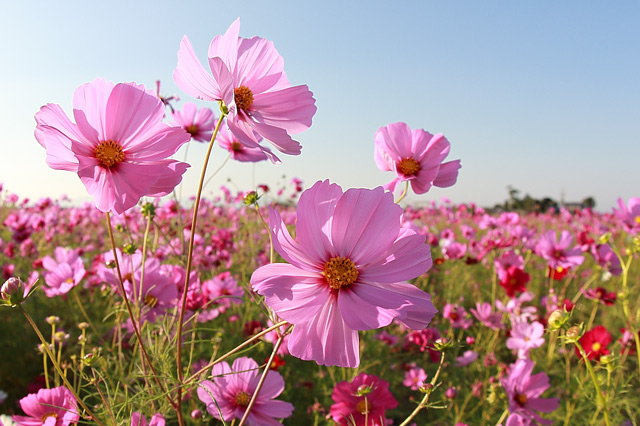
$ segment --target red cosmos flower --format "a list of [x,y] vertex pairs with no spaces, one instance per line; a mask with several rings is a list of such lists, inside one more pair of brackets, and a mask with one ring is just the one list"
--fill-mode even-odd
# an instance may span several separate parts
[[617,298],[616,292],[607,292],[606,288],[600,287],[595,288],[597,289],[590,289],[586,291],[581,290],[584,296],[588,298],[593,300],[597,300],[606,305],[610,306],[614,304]]
[[[600,325],[587,332],[580,338],[579,342],[586,353],[589,360],[595,360],[599,361],[602,355],[607,355],[611,352],[606,347],[612,342],[612,337],[605,326]],[[580,356],[578,349],[576,348],[577,355]]]
[[526,285],[530,280],[530,275],[521,269],[517,267],[512,265],[507,268],[503,278],[499,283],[505,290],[509,297],[514,297],[517,292],[526,292]]
[[549,267],[547,276],[553,279],[554,280],[561,280],[567,276],[570,270],[570,268],[564,268],[560,266],[555,267],[557,268],[553,268]]
[[360,426],[382,426],[388,424],[385,415],[386,410],[397,407],[398,403],[389,391],[389,382],[372,375],[361,373],[353,379],[351,383],[344,381],[336,384],[331,397],[335,402],[330,408],[330,416],[341,426],[353,425]]

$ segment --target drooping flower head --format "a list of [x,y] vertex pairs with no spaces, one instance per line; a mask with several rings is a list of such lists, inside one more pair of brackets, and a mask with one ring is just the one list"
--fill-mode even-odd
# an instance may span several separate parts
[[171,117],[174,124],[182,128],[191,135],[191,138],[200,142],[209,142],[212,137],[214,128],[216,124],[216,118],[212,110],[208,108],[199,108],[194,103],[188,102],[182,106],[181,110],[172,112]]
[[272,209],[270,213],[270,225],[275,249],[289,264],[275,263],[260,267],[253,274],[251,280],[254,290],[265,297],[265,302],[280,317],[295,325],[288,344],[289,351],[292,355],[305,360],[315,360],[318,364],[354,367],[359,366],[359,345],[358,330],[374,329],[388,325],[395,319],[410,329],[424,329],[437,311],[432,305],[430,295],[405,282],[426,272],[432,264],[429,246],[425,244],[425,237],[401,225],[402,208],[393,202],[393,195],[379,187],[373,190],[363,189],[350,189],[345,192],[337,185],[322,181],[302,193],[297,207],[296,242],[292,239],[279,213]]
[[[235,418],[241,419],[255,391],[261,375],[257,362],[247,357],[242,357],[235,360],[231,368],[227,362],[218,363],[214,366],[212,372],[212,380],[206,380],[201,383],[197,391],[198,398],[205,404],[208,412],[216,418],[227,422]],[[294,409],[293,405],[284,401],[274,400],[283,392],[285,384],[284,380],[279,373],[272,370],[267,373],[266,379],[247,418],[247,426],[277,426],[282,424],[276,419],[289,417]]]
[[385,412],[396,407],[398,403],[389,390],[389,383],[377,376],[361,373],[350,382],[344,381],[337,383],[331,396],[335,403],[330,408],[330,414],[333,420],[341,426],[383,426],[387,424]]
[[534,362],[528,359],[520,359],[510,366],[508,377],[501,379],[501,383],[507,395],[509,407],[509,411],[513,414],[517,414],[527,421],[535,421],[544,425],[549,425],[554,422],[546,420],[539,416],[535,411],[546,412],[551,412],[558,408],[558,398],[540,398],[544,391],[549,388],[549,377],[543,372],[532,375],[534,366]]
[[[177,85],[187,93],[199,99],[213,101],[223,101],[228,110],[227,125],[240,142],[250,148],[263,148],[259,143],[262,138],[269,140],[278,150],[286,154],[297,155],[301,153],[301,145],[290,137],[309,128],[316,110],[314,98],[306,85],[292,86],[283,70],[284,61],[270,41],[257,37],[246,39],[239,37],[240,22],[238,18],[231,25],[224,35],[218,35],[211,42],[208,52],[208,59],[211,75],[204,69],[198,60],[188,38],[184,35],[178,54],[178,63],[173,75]],[[279,162],[278,157],[266,149],[265,153],[273,162]]]
[[450,151],[450,142],[441,134],[433,135],[421,129],[410,129],[408,125],[399,121],[380,128],[375,135],[375,150],[374,159],[379,168],[384,171],[393,171],[397,177],[383,187],[393,192],[399,182],[409,181],[413,190],[416,194],[425,194],[432,186],[449,187],[455,184],[461,164],[459,160],[442,163]]
[[28,395],[20,400],[20,405],[26,416],[14,415],[12,420],[20,425],[37,426],[41,425],[48,426],[66,426],[79,421],[79,417],[76,400],[72,393],[63,386],[49,389],[41,389],[36,393]]
[[74,93],[73,110],[76,123],[71,122],[58,104],[46,104],[35,116],[37,126],[35,132],[36,139],[47,150],[47,164],[54,169],[76,172],[88,191],[94,197],[95,207],[104,212],[112,211],[120,214],[137,204],[142,196],[158,197],[170,193],[181,180],[188,164],[169,159],[190,137],[182,128],[170,126],[162,122],[165,108],[163,103],[150,91],[146,91],[144,86],[128,83],[115,84],[101,79],[80,86]]

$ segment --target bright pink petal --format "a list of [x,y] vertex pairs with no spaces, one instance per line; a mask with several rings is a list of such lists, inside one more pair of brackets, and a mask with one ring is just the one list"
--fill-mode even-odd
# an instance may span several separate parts
[[219,35],[214,38],[210,44],[208,51],[208,59],[219,57],[227,66],[233,75],[235,76],[237,59],[239,40],[240,19],[238,17],[228,28],[224,35]]
[[294,324],[306,322],[315,316],[330,296],[330,287],[322,282],[322,276],[318,273],[303,271],[291,265],[282,263],[275,263],[260,267],[253,274],[250,281],[254,290],[265,297],[265,303],[269,306],[282,318]]
[[455,160],[450,162],[442,163],[440,166],[437,177],[433,182],[434,187],[435,186],[444,188],[452,186],[456,183],[459,171],[461,164],[460,160]]
[[324,264],[328,259],[312,257],[313,253],[307,253],[292,239],[286,226],[282,220],[279,213],[274,209],[270,207],[269,218],[269,224],[273,239],[274,249],[288,262],[298,268],[308,271],[315,271],[319,272],[323,270]]
[[309,128],[312,123],[312,119],[317,110],[313,94],[306,85],[302,85],[288,88],[269,93],[255,94],[252,109],[252,114],[257,121],[273,126],[284,129],[288,132],[294,134],[302,132]]
[[282,58],[276,50],[271,41],[258,37],[254,37],[250,39],[241,39],[238,49],[238,53],[237,66],[235,72],[238,86],[244,85],[250,88],[254,94],[258,94],[282,89],[291,86],[284,72],[284,62]]
[[105,110],[110,93],[114,87],[114,83],[101,79],[97,79],[92,82],[82,85],[75,90],[73,100],[73,107],[74,117],[79,129],[82,133],[87,141],[102,141],[107,140],[106,136],[105,119]]
[[215,101],[222,99],[220,87],[213,77],[206,71],[197,58],[188,38],[184,36],[181,42],[178,54],[178,63],[173,75],[174,80],[181,89],[190,95],[202,100]]
[[304,360],[313,360],[320,365],[348,367],[356,368],[359,364],[359,340],[357,332],[346,325],[340,314],[336,298],[332,297],[327,299],[321,309],[309,322],[302,324],[296,324],[290,337],[288,345],[290,354]]
[[220,93],[220,99],[224,101],[225,105],[229,108],[229,111],[235,110],[234,87],[234,79],[229,69],[222,59],[216,57],[209,59],[209,63],[214,79],[218,85]]
[[58,170],[77,171],[78,161],[71,149],[72,140],[80,141],[85,139],[84,138],[75,124],[71,122],[59,105],[53,104],[47,104],[41,108],[39,112],[35,115],[37,126],[35,132],[36,139],[47,151],[47,164],[52,168]]
[[379,187],[372,190],[362,189],[350,189],[346,191],[337,203],[331,228],[331,238],[337,254],[351,259],[356,265],[367,263],[372,260],[376,259],[389,249],[397,237],[402,213],[402,208],[393,202],[393,195]]
[[151,186],[148,192],[143,195],[151,197],[161,197],[170,194],[181,181],[184,173],[190,166],[189,164],[172,160],[167,160],[161,163],[166,165],[162,174],[158,176],[156,181]]

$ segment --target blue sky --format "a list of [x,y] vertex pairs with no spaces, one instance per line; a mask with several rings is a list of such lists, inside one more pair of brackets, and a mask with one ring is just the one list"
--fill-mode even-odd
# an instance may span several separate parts
[[[285,61],[285,70],[292,84],[308,84],[319,106],[312,128],[296,137],[304,145],[301,157],[283,156],[283,165],[228,163],[209,185],[207,194],[224,184],[242,190],[299,176],[309,188],[315,181],[327,178],[346,187],[372,187],[388,182],[393,177],[377,169],[373,160],[373,135],[379,127],[398,121],[444,135],[452,142],[449,160],[462,159],[459,181],[453,188],[435,189],[422,196],[409,196],[409,202],[426,202],[447,197],[456,202],[473,202],[486,207],[506,199],[508,184],[537,198],[547,196],[572,202],[593,195],[600,210],[609,210],[618,199],[640,195],[640,3],[631,1],[605,2],[406,1],[393,4],[387,2],[215,1],[93,2],[72,0],[61,2],[5,2],[0,32],[3,63],[0,73],[3,100],[0,104],[0,180],[7,190],[32,199],[65,194],[78,201],[90,199],[78,178],[72,173],[52,170],[45,164],[45,153],[33,136],[35,112],[46,103],[58,103],[70,115],[73,90],[99,76],[115,82],[134,81],[152,88],[161,79],[163,95],[178,94],[182,101],[195,101],[176,86],[172,79],[181,37],[186,34],[203,62],[210,41],[240,16],[242,37],[260,36],[272,40]],[[203,144],[190,146],[186,162],[193,164],[184,179],[183,196],[194,192],[205,149]],[[215,149],[211,171],[224,159],[225,153]],[[184,160],[183,150],[175,157]]]

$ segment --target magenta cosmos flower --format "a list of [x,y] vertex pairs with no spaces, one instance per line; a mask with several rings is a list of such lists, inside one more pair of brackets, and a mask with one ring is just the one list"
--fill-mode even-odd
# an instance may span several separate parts
[[384,187],[393,192],[400,181],[409,181],[413,190],[416,194],[425,194],[432,186],[443,187],[449,187],[455,184],[461,164],[459,160],[442,163],[450,151],[450,142],[441,134],[433,135],[421,129],[410,129],[408,125],[400,121],[380,128],[375,135],[375,150],[374,159],[379,168],[384,171],[393,171],[397,177]]
[[252,275],[251,282],[254,288],[277,315],[295,325],[288,344],[289,351],[292,355],[305,360],[315,360],[318,364],[354,367],[359,366],[359,345],[358,330],[367,330],[386,326],[396,319],[410,329],[425,329],[436,312],[429,294],[403,281],[415,278],[428,270],[432,263],[429,246],[425,244],[425,237],[401,226],[402,208],[393,202],[393,195],[379,187],[373,190],[363,189],[350,189],[345,192],[337,185],[322,181],[302,193],[297,207],[296,242],[291,237],[279,214],[274,210],[270,210],[270,225],[275,249],[290,264],[276,263],[260,267]]
[[389,382],[369,374],[361,373],[350,382],[344,381],[336,384],[331,397],[335,402],[330,408],[330,417],[341,426],[383,426],[388,424],[385,414],[386,410],[394,408],[399,405],[389,390]]
[[546,412],[551,412],[558,408],[558,398],[541,398],[542,393],[549,388],[549,377],[543,372],[532,375],[534,362],[528,359],[520,359],[510,366],[510,370],[508,376],[502,379],[501,382],[507,395],[509,408],[510,412],[517,414],[529,421],[535,421],[541,424],[551,425],[554,422],[541,418],[535,411]]
[[[213,380],[206,380],[201,383],[197,391],[198,398],[205,404],[208,412],[216,418],[227,422],[234,418],[241,419],[254,393],[261,375],[257,362],[247,357],[241,357],[234,361],[231,368],[226,361],[215,365],[212,370]],[[258,396],[247,418],[247,425],[252,426],[277,426],[282,424],[277,419],[289,417],[292,413],[294,408],[292,404],[274,399],[280,395],[284,389],[284,380],[280,374],[274,371],[269,371]]]
[[146,91],[143,86],[132,83],[113,84],[102,79],[97,79],[76,89],[73,101],[73,112],[76,123],[71,122],[58,104],[44,105],[35,116],[37,124],[35,135],[38,141],[47,150],[47,164],[54,169],[76,172],[89,192],[94,198],[96,207],[103,212],[113,211],[120,214],[137,204],[142,196],[156,197],[169,194],[180,181],[189,164],[169,159],[191,136],[181,128],[170,126],[162,122],[165,106],[151,91]]
[[[209,45],[208,58],[211,74],[204,69],[198,60],[188,38],[184,35],[178,54],[178,63],[173,75],[177,85],[187,93],[199,99],[214,101],[223,101],[228,110],[227,125],[240,142],[251,148],[262,148],[259,143],[262,138],[269,140],[278,150],[286,154],[297,155],[301,153],[301,145],[289,135],[302,132],[311,126],[312,118],[316,111],[315,100],[306,85],[292,86],[288,80],[283,69],[284,62],[270,41],[257,37],[246,39],[239,37],[240,22],[238,18],[231,25],[225,34],[216,36]],[[265,150],[265,154],[274,162],[279,162],[279,158],[269,151]]]
[[132,413],[130,426],[165,426],[166,422],[164,418],[161,414],[157,413],[153,415],[151,419],[148,423],[144,415],[139,412]]
[[618,205],[619,209],[613,209],[614,214],[621,220],[622,220],[626,228],[632,233],[640,232],[640,197],[631,197],[626,205],[621,197],[618,200]]
[[186,102],[179,111],[173,111],[171,117],[174,124],[182,128],[191,135],[194,140],[201,142],[208,142],[211,140],[216,123],[216,118],[212,110],[208,108],[198,108],[194,103]]
[[550,230],[540,236],[539,240],[536,246],[536,251],[542,258],[546,259],[550,268],[555,269],[559,267],[565,269],[581,265],[584,260],[583,253],[579,245],[570,248],[573,242],[573,237],[569,231],[563,230],[558,241],[556,231]]
[[65,426],[80,421],[75,398],[71,392],[63,386],[54,388],[48,389],[41,389],[35,394],[30,394],[20,400],[20,405],[26,416],[13,415],[13,421],[22,426]]

